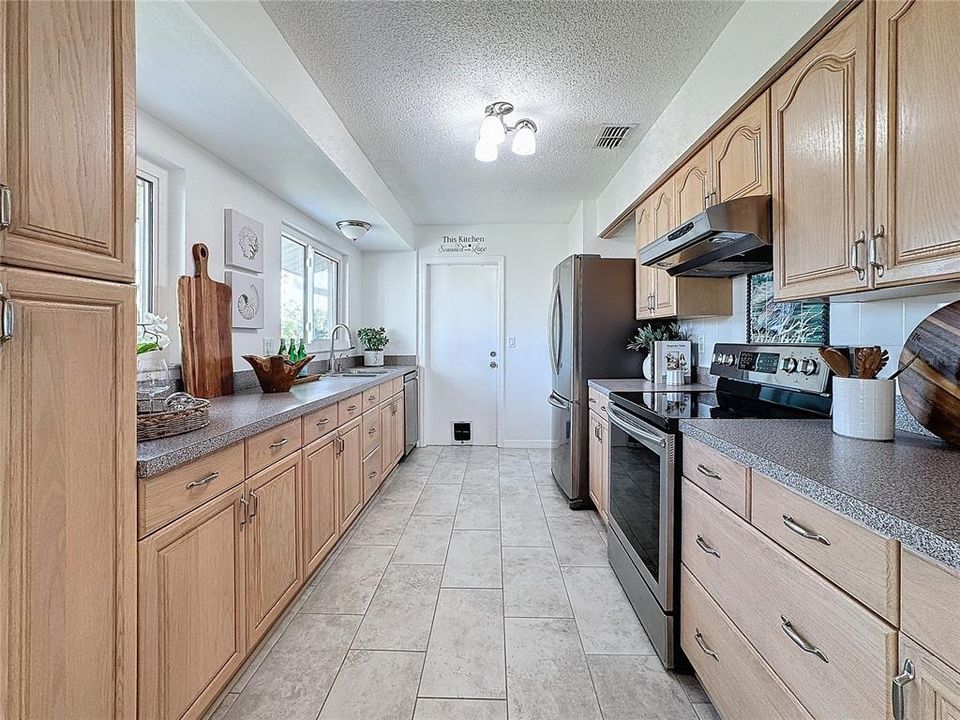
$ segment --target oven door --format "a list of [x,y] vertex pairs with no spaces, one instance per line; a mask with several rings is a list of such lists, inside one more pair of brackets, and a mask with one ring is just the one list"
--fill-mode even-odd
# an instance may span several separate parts
[[608,444],[610,476],[609,509],[611,524],[651,592],[666,614],[674,611],[674,590],[676,521],[675,435],[663,432],[615,405],[608,403],[608,416],[611,423],[610,440]]

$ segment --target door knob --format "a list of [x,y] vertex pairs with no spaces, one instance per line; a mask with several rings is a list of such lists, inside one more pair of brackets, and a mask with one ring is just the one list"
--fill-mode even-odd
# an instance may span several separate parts
[[496,351],[492,351],[488,354],[490,354],[490,357],[496,357],[497,355]]
[[491,361],[489,364],[490,367],[495,369],[496,367],[497,369],[498,365],[495,361]]

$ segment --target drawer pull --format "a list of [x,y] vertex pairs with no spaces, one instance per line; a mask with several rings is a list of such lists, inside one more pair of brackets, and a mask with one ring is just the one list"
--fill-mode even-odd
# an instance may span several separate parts
[[703,652],[708,656],[719,662],[719,657],[705,642],[699,628],[696,628],[695,637],[696,641]]
[[220,475],[219,472],[212,472],[204,478],[192,481],[186,484],[186,489],[192,489],[192,488],[204,486],[218,479]]
[[284,446],[288,443],[288,438],[283,436],[280,440],[270,444],[268,448],[275,449],[280,448]]
[[915,670],[913,662],[909,659],[905,659],[903,666],[903,672],[896,676],[892,682],[892,700],[893,704],[894,720],[905,720],[904,699],[904,687],[915,679]]
[[802,651],[818,656],[824,663],[830,663],[825,654],[818,648],[807,641],[794,629],[790,621],[781,615],[782,622],[781,627],[787,637],[797,645]]
[[714,556],[720,558],[721,556],[719,552],[715,549],[707,544],[702,535],[698,534],[696,538],[696,542],[699,547],[706,553]]
[[377,432],[377,428],[374,426],[375,427],[371,427],[368,431],[368,435],[372,435],[376,433]]
[[831,546],[831,542],[824,536],[809,530],[800,525],[789,515],[782,515],[784,525],[793,532],[805,538],[819,542],[827,546]]
[[374,478],[378,474],[377,471],[371,471],[368,475],[369,478]]
[[357,408],[358,407],[354,404],[352,404],[347,407],[347,411],[350,412],[354,412]]
[[368,400],[371,402],[374,402],[377,398],[378,397],[374,394],[372,394],[368,396]]
[[316,422],[316,426],[319,427],[324,426],[329,423],[329,418],[326,418],[319,420]]
[[702,464],[698,464],[697,467],[698,472],[707,477],[718,480],[722,479],[720,475],[706,467]]

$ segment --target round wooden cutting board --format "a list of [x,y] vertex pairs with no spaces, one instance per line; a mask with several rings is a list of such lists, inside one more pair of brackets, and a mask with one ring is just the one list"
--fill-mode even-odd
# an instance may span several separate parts
[[933,312],[916,327],[907,340],[899,360],[900,368],[914,361],[899,377],[900,392],[910,413],[926,428],[936,435],[953,444],[960,445],[960,300]]

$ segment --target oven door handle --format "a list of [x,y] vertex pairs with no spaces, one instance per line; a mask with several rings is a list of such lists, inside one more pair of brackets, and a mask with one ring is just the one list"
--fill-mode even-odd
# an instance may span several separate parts
[[648,432],[630,422],[616,406],[608,405],[608,419],[623,431],[635,436],[644,441],[652,443],[662,448],[666,448],[666,439]]

